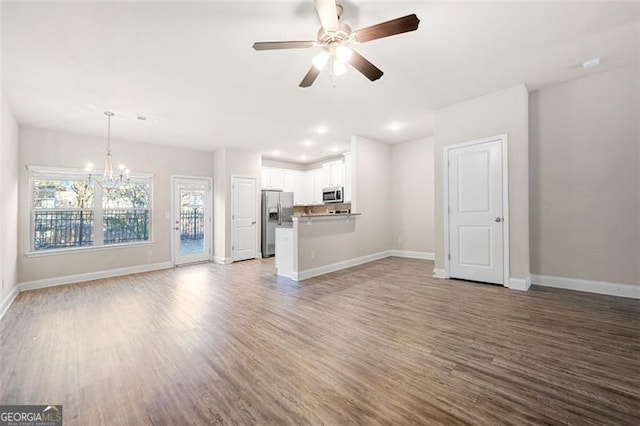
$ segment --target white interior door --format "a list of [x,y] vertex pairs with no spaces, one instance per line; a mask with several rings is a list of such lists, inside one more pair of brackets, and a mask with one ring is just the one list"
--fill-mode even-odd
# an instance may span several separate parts
[[448,150],[449,251],[449,277],[492,283],[504,284],[503,257],[503,175],[502,140],[495,140]]
[[232,177],[232,259],[235,261],[256,258],[257,231],[256,200],[256,180],[253,178],[239,177]]
[[182,178],[174,177],[173,224],[173,259],[176,266],[183,264],[206,261],[210,260],[211,246],[211,183],[209,178]]

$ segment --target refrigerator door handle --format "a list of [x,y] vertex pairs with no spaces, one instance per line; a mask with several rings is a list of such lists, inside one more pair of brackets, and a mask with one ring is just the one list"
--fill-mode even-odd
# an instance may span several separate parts
[[277,219],[277,223],[278,225],[282,225],[282,206],[280,201],[278,201],[277,208],[277,214],[278,218]]

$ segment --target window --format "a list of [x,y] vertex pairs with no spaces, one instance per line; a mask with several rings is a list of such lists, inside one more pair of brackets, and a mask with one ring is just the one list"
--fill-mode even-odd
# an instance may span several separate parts
[[130,183],[111,190],[103,189],[94,182],[89,181],[85,175],[77,171],[69,171],[54,169],[30,168],[31,173],[32,215],[32,251],[39,252],[55,249],[90,247],[150,241],[151,228],[151,207],[152,181],[151,177],[131,177]]
[[109,244],[142,241],[149,241],[150,201],[151,187],[149,183],[137,182],[132,182],[127,185],[104,192],[103,197],[103,244]]
[[94,187],[86,181],[70,179],[33,179],[33,250],[40,250],[69,247],[89,246],[94,244]]

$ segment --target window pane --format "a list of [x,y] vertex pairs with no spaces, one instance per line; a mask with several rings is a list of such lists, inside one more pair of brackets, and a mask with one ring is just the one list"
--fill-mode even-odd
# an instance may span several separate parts
[[47,210],[36,210],[34,213],[34,250],[40,250],[69,247],[89,246],[93,244],[94,236],[93,211],[89,210],[71,211]]
[[103,202],[104,244],[111,244],[142,241],[148,241],[150,235],[149,210],[151,186],[148,182],[134,182],[103,192]]
[[104,228],[104,244],[110,244],[141,241],[149,241],[149,210],[138,210],[132,209],[130,210],[104,210],[103,214]]
[[86,180],[52,180],[34,179],[33,188],[33,205],[35,209],[50,209],[73,208],[89,209],[93,208],[94,194],[93,184]]
[[201,189],[180,189],[181,206],[180,221],[180,254],[183,255],[193,253],[202,253],[205,249],[205,232],[204,201],[205,191]]
[[103,208],[107,209],[122,208],[149,208],[150,196],[150,183],[140,183],[132,182],[132,183],[115,188],[104,192],[103,197]]

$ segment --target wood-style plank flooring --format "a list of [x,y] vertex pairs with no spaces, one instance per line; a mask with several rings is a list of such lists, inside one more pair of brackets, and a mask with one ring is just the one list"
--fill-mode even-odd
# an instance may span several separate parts
[[640,424],[640,301],[536,287],[525,294],[495,286],[431,278],[433,265],[431,261],[390,258],[298,283],[275,277],[272,260],[255,260],[226,265],[206,264],[21,293],[0,323],[0,404],[64,404],[65,424],[95,425],[100,424],[259,424],[298,425],[385,424]]

